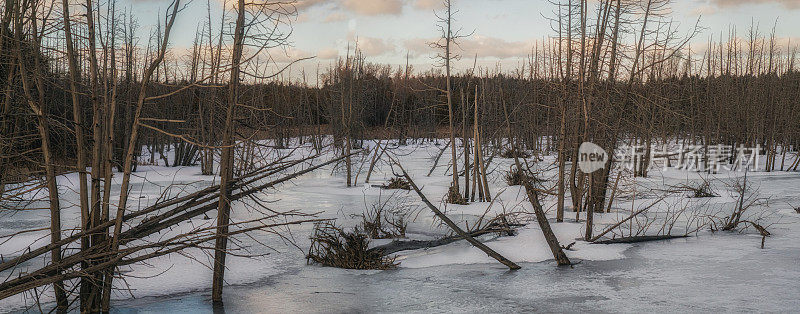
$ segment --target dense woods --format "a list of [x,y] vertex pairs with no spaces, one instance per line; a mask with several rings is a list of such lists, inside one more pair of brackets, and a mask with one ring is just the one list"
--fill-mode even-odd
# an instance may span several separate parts
[[[17,275],[0,285],[0,298],[53,284],[59,312],[77,306],[84,312],[108,311],[116,267],[193,247],[204,247],[214,254],[213,301],[222,301],[227,239],[231,233],[315,221],[310,215],[275,214],[276,221],[255,219],[249,229],[230,230],[230,203],[324,165],[318,164],[263,182],[264,173],[277,174],[314,156],[263,157],[263,149],[289,149],[309,143],[317,154],[334,150],[346,172],[346,186],[368,183],[376,160],[387,159],[388,139],[400,146],[430,141],[447,143],[440,156],[454,179],[446,200],[456,203],[492,200],[485,169],[496,156],[516,159],[516,169],[529,168],[523,159],[556,154],[554,186],[524,185],[534,209],[543,195],[557,197],[557,221],[564,221],[566,211],[586,218],[585,240],[592,240],[592,214],[609,208],[621,161],[610,158],[604,170],[586,175],[573,168],[581,142],[592,141],[610,152],[633,146],[641,147],[644,156],[633,170],[635,176],[648,177],[649,158],[671,158],[666,145],[702,146],[704,155],[716,145],[758,147],[767,160],[765,171],[797,171],[800,158],[800,77],[794,44],[788,44],[753,25],[746,33],[730,30],[724,37],[707,35],[699,26],[675,25],[669,17],[669,0],[552,1],[552,36],[537,43],[520,68],[451,68],[450,59],[457,57],[455,42],[465,37],[452,22],[475,28],[450,11],[450,0],[439,16],[443,39],[430,45],[440,50],[441,67],[421,72],[409,64],[391,65],[370,62],[355,41],[334,64],[320,66],[317,74],[291,72],[294,62],[276,63],[267,52],[288,45],[296,9],[292,2],[236,2],[226,12],[222,21],[182,15],[184,7],[203,3],[173,0],[149,38],[138,38],[136,17],[110,2],[82,1],[3,0],[0,24],[0,211],[25,210],[45,203],[51,213],[50,245],[2,262],[1,271],[38,256],[50,256],[45,268]],[[130,180],[140,165],[158,163],[178,167],[198,165],[204,174],[218,175],[221,182],[197,193],[142,209],[129,200]],[[80,176],[81,229],[62,239],[58,175],[77,172]],[[145,244],[134,241],[215,209],[218,213],[216,227]],[[182,54],[169,48],[175,19],[199,19],[193,48]],[[351,158],[373,140],[379,144],[363,160]],[[560,248],[557,241],[550,246],[559,264],[569,264]],[[37,202],[26,197],[34,188],[50,191]],[[713,171],[706,156],[696,170]],[[141,219],[145,213],[160,213],[154,218]],[[121,179],[122,185],[111,185],[112,177]]]

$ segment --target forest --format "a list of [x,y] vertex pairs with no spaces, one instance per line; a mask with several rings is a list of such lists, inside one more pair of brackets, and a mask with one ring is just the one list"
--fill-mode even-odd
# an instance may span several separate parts
[[[434,16],[440,38],[427,43],[434,52],[431,68],[371,60],[355,39],[330,64],[318,63],[314,74],[297,65],[315,61],[314,55],[281,62],[273,55],[293,44],[293,25],[305,6],[303,1],[225,1],[222,19],[211,18],[212,2],[166,0],[149,35],[120,0],[2,0],[0,19],[0,312],[171,312],[225,309],[232,312],[485,311],[619,311],[652,310],[790,311],[796,307],[800,229],[800,77],[796,43],[780,39],[770,21],[753,22],[748,29],[714,29],[675,23],[672,0],[541,0],[542,16],[551,29],[514,68],[479,65],[478,55],[463,55],[460,45],[481,22],[458,18],[462,1],[441,0]],[[673,303],[708,266],[715,269],[702,289],[758,287],[765,295],[740,292],[667,306],[605,294],[588,296],[569,281],[593,290],[597,275],[655,277],[640,265],[628,273],[612,261],[627,260],[661,269],[667,282],[678,281],[661,299]],[[196,21],[192,47],[174,49],[176,19]],[[528,284],[566,291],[520,296],[513,306],[499,296],[528,288]],[[355,294],[373,290],[372,303],[359,303],[347,295],[321,296],[308,286]],[[452,285],[472,286],[469,293],[442,292],[442,298],[408,296]],[[608,155],[594,170],[584,171],[586,146]],[[486,293],[487,307],[475,304],[456,307],[472,294]],[[554,300],[567,296],[581,299],[573,308]],[[207,8],[207,16],[187,15],[189,6]],[[430,287],[411,282],[429,276],[436,278]],[[760,275],[765,264],[778,275]],[[698,267],[681,275],[683,264]],[[242,301],[247,295],[263,301]]]

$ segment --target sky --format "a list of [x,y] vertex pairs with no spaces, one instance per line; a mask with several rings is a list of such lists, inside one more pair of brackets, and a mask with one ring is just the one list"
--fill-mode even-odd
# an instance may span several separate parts
[[[284,50],[272,52],[273,58],[282,62],[312,56],[316,58],[292,67],[295,73],[300,66],[311,72],[318,65],[325,67],[347,53],[348,47],[357,42],[369,62],[397,65],[405,64],[407,55],[410,64],[421,70],[429,69],[436,64],[434,53],[427,44],[439,36],[435,12],[443,7],[440,0],[298,0],[297,14],[292,20],[291,45]],[[476,55],[479,65],[492,67],[500,64],[504,69],[518,67],[536,41],[555,34],[548,19],[554,16],[554,6],[547,0],[453,0],[453,7],[457,12],[455,25],[468,37],[462,38],[456,52],[463,56],[462,60],[455,64],[455,68],[470,68]],[[698,21],[705,30],[693,39],[694,45],[703,46],[712,35],[716,40],[731,27],[735,27],[742,37],[753,22],[757,24],[762,33],[769,33],[775,24],[775,35],[783,41],[800,42],[800,0],[675,0],[672,5],[672,16],[686,31]],[[193,0],[178,17],[171,43],[173,49],[178,50],[190,48],[197,28],[207,17],[207,3],[210,2],[212,17],[218,25],[223,9],[222,0]],[[120,0],[138,19],[142,41],[146,43],[149,27],[156,24],[157,18],[162,15],[170,0]]]

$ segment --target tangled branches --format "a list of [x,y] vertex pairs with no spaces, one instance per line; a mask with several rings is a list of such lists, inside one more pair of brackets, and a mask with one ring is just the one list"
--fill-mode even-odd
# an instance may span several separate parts
[[509,186],[521,186],[528,182],[536,184],[540,183],[541,179],[538,178],[531,173],[532,172],[522,170],[515,167],[513,167],[505,174],[504,178],[506,182]]
[[390,269],[397,267],[398,263],[395,262],[395,258],[386,256],[379,250],[369,250],[369,240],[368,236],[355,230],[348,232],[338,227],[332,222],[327,221],[315,224],[314,232],[311,238],[312,242],[311,246],[307,255],[308,264],[315,263],[325,266],[349,269],[377,269],[381,270]]
[[453,186],[451,186],[448,190],[448,192],[446,198],[446,202],[450,204],[463,205],[467,205],[468,203],[467,199],[462,195],[459,192],[457,187]]
[[520,150],[515,147],[505,150],[501,155],[501,157],[506,158],[512,159],[515,158],[519,158],[526,159],[531,157],[532,156],[528,153],[522,150]]
[[389,180],[388,184],[385,184],[381,186],[381,188],[386,189],[394,189],[411,190],[410,184],[406,180],[401,177],[394,177]]
[[695,198],[699,198],[718,197],[719,195],[715,193],[709,181],[703,179],[703,182],[694,185],[686,184],[682,184],[669,186],[670,188],[667,192],[684,192],[688,193],[688,197]]
[[413,216],[418,213],[417,206],[410,205],[401,198],[397,198],[397,194],[393,194],[384,200],[380,198],[366,209],[364,213],[356,216],[361,218],[361,224],[355,228],[355,232],[364,234],[373,239],[378,239],[401,238],[405,237],[408,225]]

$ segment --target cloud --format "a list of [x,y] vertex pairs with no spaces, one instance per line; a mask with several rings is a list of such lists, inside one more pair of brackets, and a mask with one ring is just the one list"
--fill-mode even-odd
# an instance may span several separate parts
[[749,4],[779,4],[789,9],[796,9],[800,8],[800,0],[711,0],[712,3],[719,7],[731,7]]
[[444,4],[442,0],[415,0],[413,4],[413,7],[417,9],[424,10],[436,10],[444,8]]
[[343,21],[348,19],[348,17],[346,14],[339,12],[335,12],[330,14],[323,19],[323,22],[328,23]]
[[309,14],[305,13],[299,13],[295,22],[299,23],[303,23],[309,21],[310,19],[310,18]]
[[[299,0],[295,5],[299,13],[308,12],[310,9],[318,7],[325,7],[326,12],[330,13],[324,18],[329,22],[333,22],[345,20],[344,12],[348,12],[356,15],[365,16],[396,15],[400,15],[407,4],[411,4],[414,7],[420,9],[440,7],[440,0]],[[263,0],[254,0],[257,1],[265,1]]]
[[[298,14],[298,18],[296,22],[301,23],[311,21],[316,21],[324,23],[333,23],[346,21],[354,16],[400,15],[407,1],[420,1],[418,0],[298,0],[295,4]],[[250,0],[253,1],[267,1],[265,0]],[[226,0],[232,2],[236,1],[234,0]],[[216,0],[221,2],[225,0]],[[146,0],[137,0],[140,1],[148,1]]]
[[349,10],[358,14],[371,16],[378,15],[397,15],[401,13],[403,8],[403,0],[342,0],[342,5]]
[[264,57],[270,57],[274,62],[282,64],[291,62],[299,59],[308,57],[314,55],[304,50],[291,47],[277,47],[275,48],[268,49],[262,53]]
[[321,5],[332,2],[331,0],[299,0],[295,3],[295,7],[296,7],[298,11],[307,9],[312,7]]
[[372,57],[383,55],[389,53],[395,52],[395,45],[384,39],[369,37],[357,37],[357,43],[358,47],[365,56]]
[[[458,47],[454,48],[453,53],[471,58],[477,54],[478,58],[491,58],[502,59],[524,57],[531,53],[532,42],[518,41],[510,41],[503,39],[494,37],[478,35],[474,35],[470,37],[458,40]],[[407,49],[415,56],[426,55],[432,55],[436,53],[435,49],[431,48],[428,43],[438,40],[438,38],[426,39],[420,38],[416,38],[405,41],[404,46]]]
[[[335,3],[339,0],[295,0],[295,2],[287,1],[261,0],[246,0],[245,4],[265,4],[273,8],[282,7],[282,11],[292,12],[294,8],[300,16],[311,8],[331,3]],[[228,10],[234,9],[239,2],[236,0],[217,0],[215,1]],[[135,2],[156,1],[162,2],[167,0],[131,0]],[[293,4],[293,9],[292,7],[289,3]]]
[[436,51],[428,45],[431,42],[435,42],[438,38],[427,38],[429,39],[421,38],[412,38],[404,41],[404,47],[408,52],[411,57],[418,57],[422,55],[433,55]]
[[718,12],[719,11],[718,7],[717,7],[710,5],[703,5],[693,9],[690,14],[694,16],[712,15]]
[[330,60],[335,59],[338,57],[339,53],[337,49],[333,48],[325,48],[318,51],[317,55],[317,59],[322,60]]
[[[384,15],[398,15],[402,13],[404,6],[410,4],[413,8],[426,10],[443,8],[443,0],[297,0],[294,7],[300,12],[305,12],[312,8],[330,5],[335,9],[339,7],[351,12],[361,15],[369,16]],[[228,0],[231,6],[236,0]],[[136,1],[157,1],[155,0],[133,0]],[[217,0],[221,3],[226,0]],[[267,0],[254,0],[258,2]]]
[[480,57],[492,57],[500,59],[516,57],[523,57],[530,54],[532,44],[528,42],[514,41],[507,41],[503,39],[487,36],[476,35],[465,39],[458,45],[463,49],[465,53],[472,55],[476,54]]

